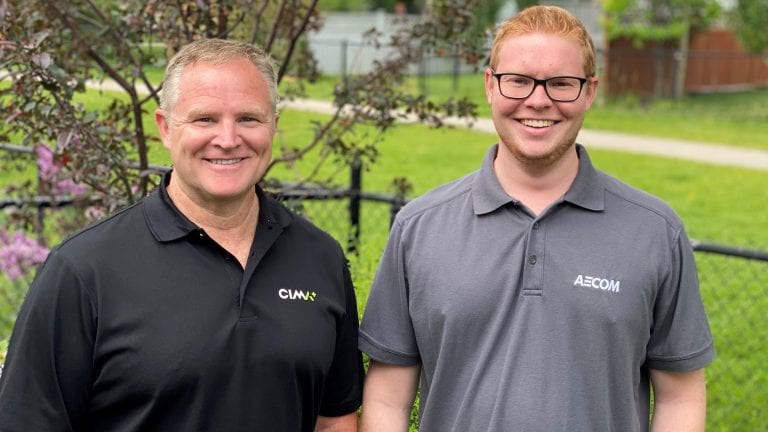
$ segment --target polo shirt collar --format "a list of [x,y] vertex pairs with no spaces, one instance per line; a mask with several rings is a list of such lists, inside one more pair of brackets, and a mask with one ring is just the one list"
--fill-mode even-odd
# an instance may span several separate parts
[[[476,215],[480,215],[490,213],[510,203],[519,204],[518,200],[508,195],[501,186],[495,173],[493,165],[498,149],[498,144],[494,144],[488,151],[483,160],[482,165],[475,178],[472,187],[473,208]],[[599,180],[598,174],[591,161],[585,148],[581,144],[576,144],[576,148],[579,159],[579,168],[576,178],[564,197],[564,201],[590,210],[599,211],[604,209],[604,188]]]
[[[167,188],[172,172],[168,171],[164,176],[157,190],[146,197],[143,201],[143,209],[146,222],[153,236],[160,242],[170,242],[198,232],[199,227],[188,219],[175,205],[170,198]],[[259,224],[277,226],[284,228],[292,222],[293,216],[287,209],[265,193],[258,185],[255,192],[258,196],[260,205]]]
[[600,175],[593,165],[586,149],[581,144],[576,144],[577,153],[579,157],[579,169],[576,178],[564,197],[564,201],[568,202],[586,209],[596,211],[602,211],[605,207],[605,187],[600,180]]

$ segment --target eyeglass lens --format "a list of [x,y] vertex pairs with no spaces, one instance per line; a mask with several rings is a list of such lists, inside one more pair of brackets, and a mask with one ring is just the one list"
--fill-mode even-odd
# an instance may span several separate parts
[[[556,101],[572,101],[578,98],[580,94],[582,86],[582,82],[577,78],[573,77],[554,77],[539,81],[543,81],[547,95],[552,99]],[[511,74],[505,74],[499,76],[500,91],[502,95],[509,98],[522,99],[526,98],[532,94],[537,83],[533,78],[521,75]]]

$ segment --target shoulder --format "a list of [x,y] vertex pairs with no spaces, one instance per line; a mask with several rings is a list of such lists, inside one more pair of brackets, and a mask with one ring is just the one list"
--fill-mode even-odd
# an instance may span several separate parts
[[98,256],[104,253],[105,248],[109,249],[116,246],[120,242],[136,236],[140,227],[145,225],[143,213],[141,209],[142,200],[130,205],[107,217],[92,223],[68,237],[51,251],[59,254],[79,256],[88,255]]
[[457,206],[472,205],[471,197],[472,187],[479,171],[475,171],[460,178],[437,187],[418,197],[406,204],[398,213],[396,219],[398,223],[406,223],[415,218],[420,218],[426,215],[435,214],[442,211],[455,209]]
[[605,188],[606,196],[606,206],[619,207],[639,217],[650,219],[654,219],[664,223],[674,230],[679,230],[683,227],[683,223],[680,217],[668,203],[661,199],[647,192],[619,180],[612,176],[598,170],[598,175],[602,184]]
[[282,241],[291,243],[293,247],[311,248],[321,253],[326,254],[331,253],[335,256],[343,254],[342,249],[338,241],[327,232],[314,224],[310,218],[292,211],[282,203],[273,197],[265,196],[264,203],[268,218],[274,218],[275,222],[280,225],[283,229]]
[[341,247],[337,240],[324,230],[318,227],[308,218],[302,215],[294,214],[294,219],[291,225],[290,229],[300,234],[303,239],[314,244],[316,246],[321,246],[325,248],[341,251]]

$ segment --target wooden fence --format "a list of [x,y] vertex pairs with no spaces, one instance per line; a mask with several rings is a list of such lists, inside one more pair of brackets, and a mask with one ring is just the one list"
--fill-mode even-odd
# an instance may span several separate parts
[[[768,86],[768,55],[763,56],[747,53],[731,31],[711,29],[704,31],[696,31],[691,35],[683,90],[684,94],[744,90]],[[630,39],[621,38],[610,42],[604,53],[603,90],[608,97],[619,97],[630,93],[640,97],[673,97],[675,93],[675,77],[683,59],[677,41],[665,41],[636,46]]]

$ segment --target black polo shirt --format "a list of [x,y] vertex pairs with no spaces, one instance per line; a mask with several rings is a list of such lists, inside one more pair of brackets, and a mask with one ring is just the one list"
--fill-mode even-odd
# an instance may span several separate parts
[[261,209],[256,234],[245,271],[238,261],[181,214],[170,201],[164,185],[142,201],[78,233],[53,250],[37,274],[17,320],[0,386],[0,430],[189,431],[313,431],[316,415],[336,416],[354,412],[360,405],[363,374],[361,356],[356,343],[358,322],[354,292],[343,252],[336,241],[258,190]]

